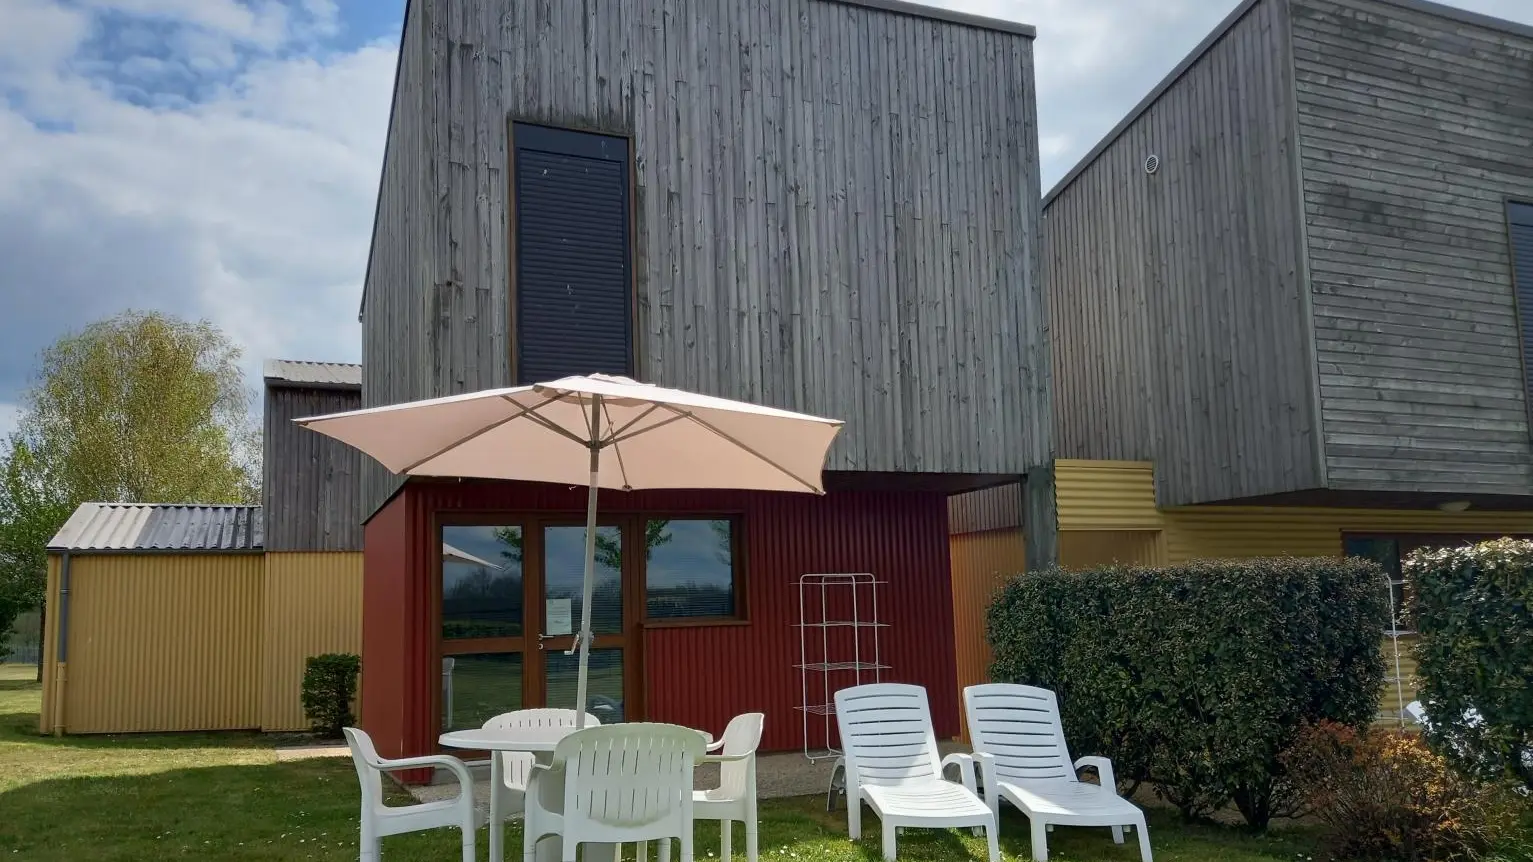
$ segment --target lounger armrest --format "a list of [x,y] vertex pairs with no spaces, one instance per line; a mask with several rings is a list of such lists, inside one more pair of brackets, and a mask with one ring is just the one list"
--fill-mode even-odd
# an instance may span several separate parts
[[1084,756],[1075,761],[1074,768],[1077,773],[1083,768],[1089,767],[1097,769],[1101,786],[1110,790],[1116,794],[1117,788],[1113,766],[1110,758],[1103,756]]
[[474,781],[465,764],[458,758],[446,755],[432,755],[403,759],[379,760],[382,771],[392,772],[407,769],[427,767],[438,767],[446,769],[454,775],[463,788],[471,792]]
[[756,756],[754,752],[747,752],[749,753],[734,755],[720,755],[706,754],[696,759],[696,763],[700,764],[707,763],[718,763],[739,762],[748,760]]
[[941,762],[941,768],[944,776],[949,765],[956,765],[959,769],[961,782],[963,786],[972,792],[977,792],[977,785],[975,777],[975,757],[969,754],[961,753],[953,753],[944,757]]

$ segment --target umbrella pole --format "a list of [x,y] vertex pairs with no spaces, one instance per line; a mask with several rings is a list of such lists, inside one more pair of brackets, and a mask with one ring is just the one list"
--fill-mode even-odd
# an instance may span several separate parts
[[600,396],[593,396],[591,409],[590,476],[588,496],[581,624],[576,646],[579,650],[576,701],[576,729],[583,729],[587,712],[587,699],[589,656],[591,641],[591,618],[595,573],[595,548],[600,457]]

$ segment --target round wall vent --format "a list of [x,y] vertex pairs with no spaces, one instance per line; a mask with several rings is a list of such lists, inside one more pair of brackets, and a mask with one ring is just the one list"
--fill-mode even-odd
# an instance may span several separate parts
[[1152,175],[1156,173],[1160,166],[1160,159],[1157,155],[1151,154],[1146,159],[1144,163],[1144,169],[1146,173]]

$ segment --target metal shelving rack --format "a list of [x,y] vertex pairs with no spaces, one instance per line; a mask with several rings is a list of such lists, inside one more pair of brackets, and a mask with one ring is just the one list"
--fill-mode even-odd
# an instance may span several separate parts
[[[848,573],[844,574],[807,574],[799,577],[799,619],[800,661],[794,666],[800,671],[802,701],[797,708],[803,718],[803,753],[811,762],[841,755],[831,744],[831,720],[834,713],[832,674],[850,674],[837,688],[881,681],[883,671],[891,669],[881,661],[879,632],[889,626],[878,618],[877,588],[882,583],[872,573]],[[832,654],[831,631],[850,628],[850,654]],[[830,617],[832,602],[849,607],[850,618]],[[821,746],[811,746],[811,725],[819,725]],[[821,719],[812,723],[811,716]]]

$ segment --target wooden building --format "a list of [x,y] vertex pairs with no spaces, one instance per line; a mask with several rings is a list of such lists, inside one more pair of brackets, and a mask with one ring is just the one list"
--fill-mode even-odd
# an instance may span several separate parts
[[[1053,359],[1053,461],[1048,472],[1055,525],[1057,560],[1067,567],[1277,555],[1366,555],[1398,574],[1400,557],[1414,548],[1533,531],[1533,439],[1530,435],[1528,361],[1533,325],[1533,29],[1420,0],[1245,0],[1043,199],[1044,276]],[[954,567],[955,589],[1020,565],[1020,551],[976,574]],[[1384,713],[1397,708],[1401,682],[1385,696]],[[977,632],[959,654],[982,651]]]
[[1247,0],[1044,198],[1045,263],[1055,364],[1055,441],[1061,458],[1152,461],[1160,506],[1242,502],[1361,507],[1423,507],[1464,502],[1476,509],[1533,509],[1533,449],[1524,358],[1533,329],[1520,325],[1515,267],[1533,255],[1516,215],[1533,199],[1533,70],[1533,29],[1417,0]]
[[[577,1],[409,0],[361,317],[364,333],[363,404],[372,406],[595,371],[847,420],[831,456],[827,497],[717,493],[603,494],[605,564],[599,591],[592,709],[719,730],[733,713],[766,712],[766,748],[801,745],[796,579],[811,572],[872,572],[885,582],[879,612],[890,622],[887,678],[927,684],[941,735],[959,732],[953,637],[930,622],[951,615],[946,495],[1019,479],[1052,455],[1046,402],[1050,375],[1038,265],[1038,174],[1031,28],[892,0],[723,0],[713,3],[636,0],[607,15]],[[368,463],[364,483],[364,724],[386,756],[431,750],[440,731],[518,707],[571,704],[574,670],[563,620],[585,496],[566,489],[510,483],[401,481]]]

